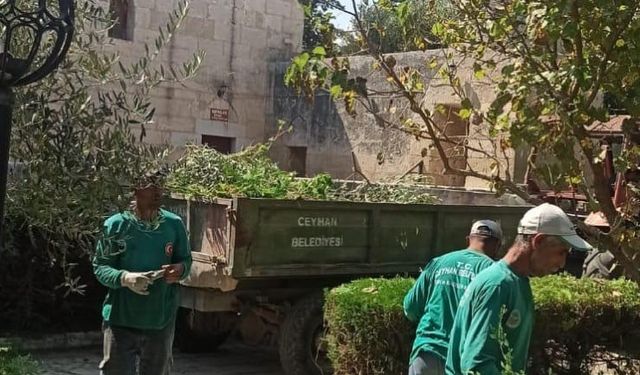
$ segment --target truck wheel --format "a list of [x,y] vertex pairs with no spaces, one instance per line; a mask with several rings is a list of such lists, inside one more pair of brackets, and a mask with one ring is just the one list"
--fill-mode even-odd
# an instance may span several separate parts
[[321,295],[311,295],[299,300],[288,313],[281,328],[279,343],[279,352],[281,364],[286,375],[325,375],[333,373],[327,356],[324,341],[323,312],[323,299]]
[[184,353],[208,353],[216,351],[219,346],[223,344],[233,331],[233,324],[229,323],[234,320],[233,314],[224,312],[201,312],[193,310],[180,308],[177,319],[176,328],[175,345]]

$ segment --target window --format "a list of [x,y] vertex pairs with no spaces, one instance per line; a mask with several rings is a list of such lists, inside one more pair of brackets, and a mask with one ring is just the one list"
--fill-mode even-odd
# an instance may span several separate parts
[[108,34],[111,38],[126,40],[133,40],[133,36],[134,22],[135,18],[133,12],[133,0],[110,0],[109,10],[112,18],[113,24],[112,28],[109,30]]
[[[457,104],[441,104],[446,108],[444,112],[434,111],[434,121],[439,130],[454,142],[442,144],[445,153],[451,166],[458,169],[466,169],[468,161],[465,145],[467,141],[468,131],[468,121],[458,116],[458,111],[462,108]],[[433,183],[437,185],[446,186],[465,186],[466,180],[464,176],[450,175],[443,175],[444,165],[437,152],[432,152],[430,158],[427,173],[433,177]]]
[[234,149],[234,138],[214,136],[210,135],[202,135],[202,144],[212,148],[223,154],[231,154]]
[[295,172],[297,177],[306,177],[306,161],[307,147],[288,147],[289,152],[288,159],[289,171]]

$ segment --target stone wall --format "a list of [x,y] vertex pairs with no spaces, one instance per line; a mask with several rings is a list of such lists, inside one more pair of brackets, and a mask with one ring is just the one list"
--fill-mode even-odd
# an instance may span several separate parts
[[[370,180],[392,180],[413,168],[429,178],[434,185],[487,188],[487,182],[475,179],[442,175],[442,163],[436,151],[428,141],[416,139],[395,129],[390,129],[361,105],[357,106],[358,115],[354,117],[347,114],[342,103],[332,101],[327,92],[319,92],[311,104],[284,86],[282,78],[288,64],[280,63],[271,65],[270,91],[273,103],[268,106],[271,133],[278,119],[293,124],[293,132],[282,139],[280,146],[274,153],[279,160],[284,160],[289,146],[307,146],[307,175],[311,176],[320,172],[327,172],[338,178],[353,178],[354,163]],[[424,52],[413,52],[394,54],[398,67],[409,66],[419,69],[424,78],[426,89],[421,101],[425,107],[433,111],[437,104],[447,105],[451,110],[443,115],[436,115],[436,121],[449,124],[449,131],[452,136],[465,136],[472,147],[490,149],[492,144],[484,126],[464,123],[455,115],[459,101],[447,83],[426,66],[433,56],[442,62],[443,51],[437,50]],[[387,83],[383,74],[372,69],[373,61],[369,56],[350,57],[350,64],[353,76],[367,77],[367,87],[377,90],[380,94],[369,97],[368,106],[374,109],[379,117],[391,121],[397,121],[402,117],[420,121],[407,107],[407,103],[397,95],[389,93],[391,86]],[[459,63],[457,67],[468,95],[476,108],[486,109],[494,99],[493,85],[487,80],[474,79],[471,63]],[[480,154],[471,152],[461,154],[457,148],[449,147],[446,151],[454,155],[453,164],[461,168],[467,163],[476,171],[486,173],[491,171],[493,161]],[[508,170],[520,183],[525,167],[525,154],[509,149],[499,160],[502,171]]]

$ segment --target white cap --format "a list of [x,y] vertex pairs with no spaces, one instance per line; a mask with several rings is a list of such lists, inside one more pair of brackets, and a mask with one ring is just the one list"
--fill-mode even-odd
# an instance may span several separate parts
[[543,234],[547,235],[558,236],[573,248],[577,250],[589,250],[593,247],[583,239],[577,235],[574,225],[564,211],[560,208],[554,205],[548,203],[544,203],[527,211],[520,221],[518,228],[518,234]]
[[470,235],[489,237],[495,238],[501,240],[503,235],[502,230],[500,226],[497,222],[490,220],[481,220],[474,222],[471,228]]

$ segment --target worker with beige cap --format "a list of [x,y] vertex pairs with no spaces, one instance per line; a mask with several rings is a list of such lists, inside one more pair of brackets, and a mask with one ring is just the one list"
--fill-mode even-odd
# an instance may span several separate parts
[[446,365],[446,375],[465,375],[472,373],[487,375],[497,375],[502,373],[503,356],[500,345],[495,337],[499,324],[506,335],[508,347],[512,352],[512,367],[516,372],[526,370],[527,359],[534,318],[534,309],[529,277],[548,275],[558,271],[564,266],[568,252],[572,248],[585,251],[592,248],[587,242],[578,236],[572,223],[564,211],[556,206],[546,203],[529,210],[520,221],[518,228],[518,234],[512,246],[503,258],[477,275],[468,287],[460,302],[452,328]]

